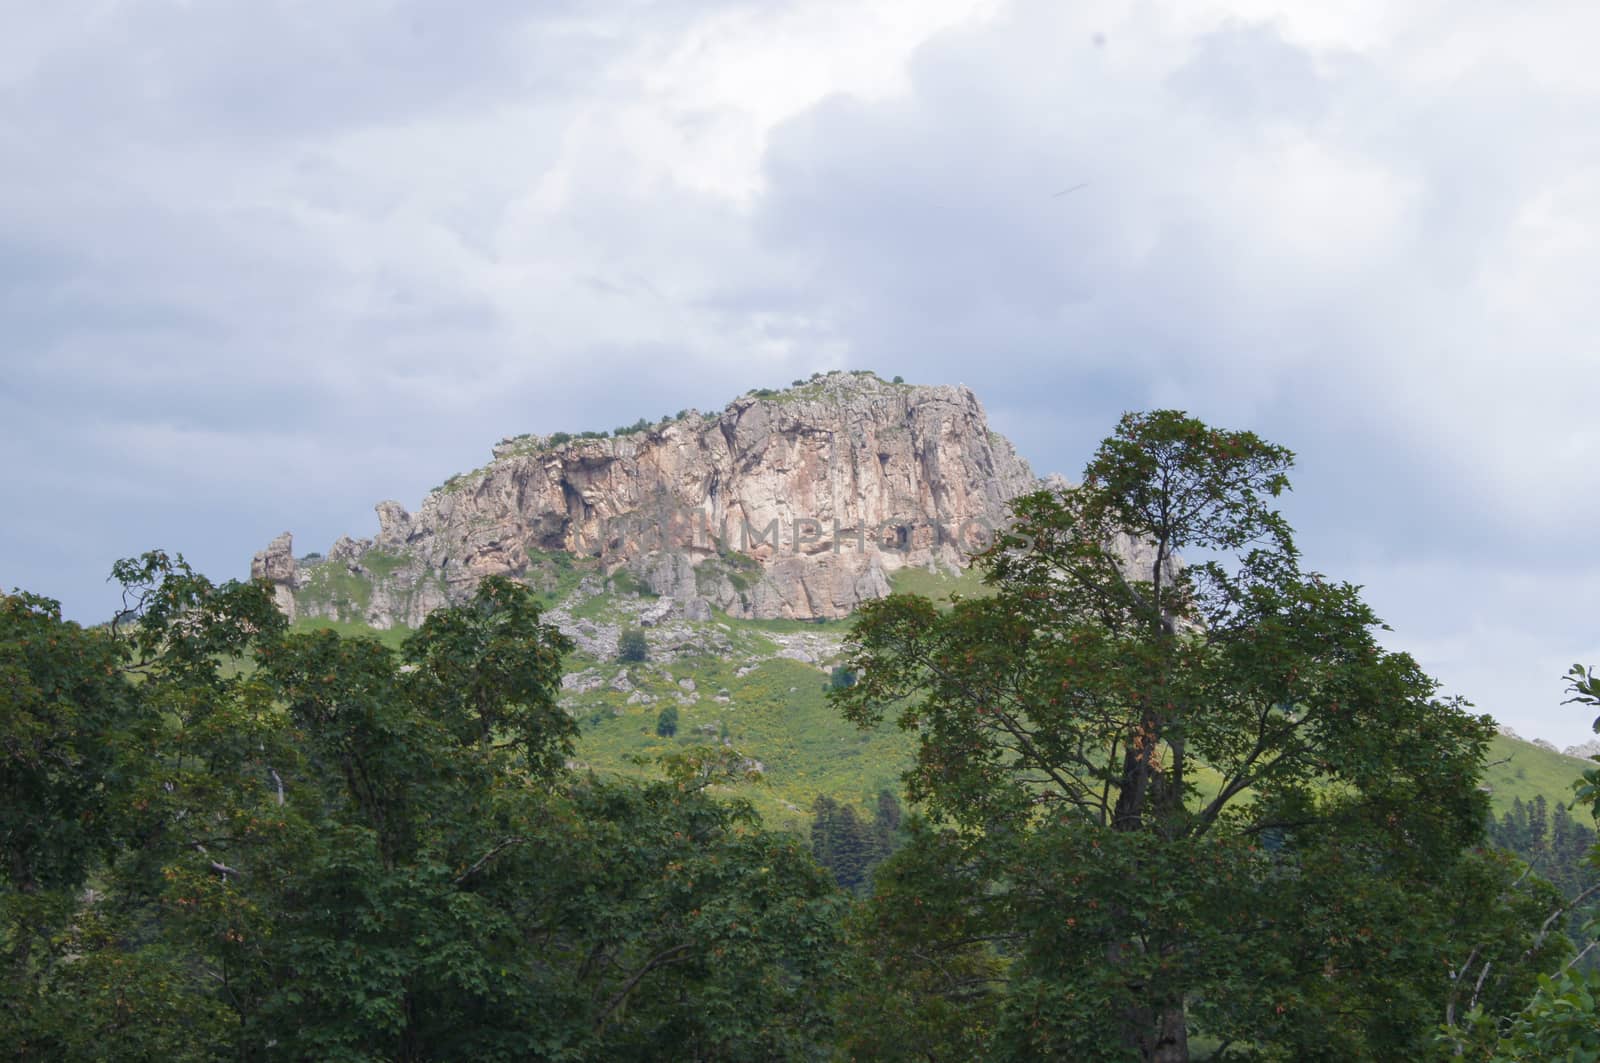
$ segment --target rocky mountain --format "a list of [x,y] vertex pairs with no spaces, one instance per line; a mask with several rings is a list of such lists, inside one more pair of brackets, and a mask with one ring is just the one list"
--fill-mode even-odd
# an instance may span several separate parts
[[[859,603],[893,589],[925,594],[937,601],[983,592],[974,572],[960,570],[967,546],[1007,520],[1007,501],[1032,488],[1068,489],[1060,476],[1037,480],[1004,439],[989,431],[982,406],[967,388],[911,386],[840,372],[780,391],[747,393],[712,415],[694,412],[609,434],[523,436],[500,441],[489,463],[432,491],[413,515],[395,501],[377,504],[378,532],[370,538],[340,538],[325,554],[297,555],[287,532],[254,557],[253,574],[272,581],[284,612],[313,625],[324,620],[360,625],[392,647],[440,603],[462,599],[488,573],[511,574],[540,590],[548,619],[574,642],[559,702],[582,726],[576,764],[625,775],[663,752],[714,742],[737,750],[765,783],[744,793],[770,823],[805,831],[812,800],[821,793],[869,807],[881,789],[895,789],[913,754],[911,738],[890,724],[865,732],[843,719],[825,697],[849,634],[848,614]],[[1529,744],[1505,728],[1493,747],[1484,781],[1498,812],[1539,795],[1568,803],[1587,748],[1557,752],[1546,742]],[[1151,545],[1118,537],[1112,548],[1141,576],[1152,562]],[[621,660],[620,635],[636,627],[646,636],[645,661]],[[670,706],[678,719],[676,735],[661,734],[660,716]]]
[[254,558],[252,573],[275,584],[280,605],[292,618],[315,617],[360,622],[375,628],[416,625],[433,608],[468,597],[481,578],[501,573],[553,592],[577,567],[621,591],[648,591],[685,619],[708,619],[713,607],[739,618],[827,619],[845,616],[860,602],[888,594],[890,574],[907,567],[955,571],[1007,521],[1009,501],[1038,482],[1007,440],[990,430],[978,398],[965,387],[905,385],[862,372],[833,372],[784,390],[748,392],[714,415],[692,411],[608,433],[527,435],[501,440],[487,466],[455,477],[429,494],[414,515],[393,500],[377,504],[379,530],[373,538],[340,538],[325,554],[296,557],[287,531]]

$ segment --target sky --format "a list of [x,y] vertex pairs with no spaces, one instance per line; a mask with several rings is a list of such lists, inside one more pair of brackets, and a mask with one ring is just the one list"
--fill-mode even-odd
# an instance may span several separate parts
[[48,594],[84,622],[105,618],[117,597],[105,578],[114,559],[161,546],[217,578],[247,575],[250,555],[287,528],[302,552],[377,530],[372,504],[393,497],[410,508],[451,474],[482,465],[501,436],[629,424],[839,367],[972,387],[1036,471],[1075,475],[1124,410],[1178,407],[1219,426],[1252,429],[1299,455],[1288,513],[1311,569],[1358,583],[1404,648],[1444,685],[1523,733],[1568,745],[1591,737],[1588,717],[1561,702],[1566,668],[1600,660],[1600,402],[1600,195],[1600,5],[1568,3],[1033,0],[484,0],[468,5],[432,0],[0,0],[0,585]]

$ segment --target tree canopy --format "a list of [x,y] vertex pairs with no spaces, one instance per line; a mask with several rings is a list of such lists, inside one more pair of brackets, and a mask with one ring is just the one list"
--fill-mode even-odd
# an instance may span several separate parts
[[763,831],[748,808],[708,796],[704,776],[635,784],[574,774],[564,767],[575,726],[554,702],[566,640],[542,620],[530,591],[501,579],[485,580],[470,603],[434,613],[397,655],[373,639],[286,632],[265,585],[211,584],[176,558],[156,553],[119,566],[131,603],[115,628],[87,629],[62,620],[54,603],[21,594],[0,599],[0,677],[5,684],[1,923],[0,1037],[20,1058],[238,1058],[399,1059],[791,1058],[811,1054],[828,1029],[824,1001],[845,902],[797,838]]
[[[953,955],[982,967],[969,942],[991,941],[1007,964],[989,1052],[1009,1057],[1187,1059],[1189,1031],[1298,1058],[1410,1058],[1425,1048],[1448,990],[1449,943],[1461,920],[1489,921],[1504,953],[1540,899],[1510,888],[1512,865],[1476,854],[1487,806],[1476,781],[1492,726],[1457,700],[1443,700],[1413,659],[1379,644],[1380,623],[1354,586],[1302,570],[1290,527],[1272,503],[1288,486],[1292,454],[1247,432],[1220,431],[1174,410],[1127,415],[1089,463],[1080,487],[1020,499],[1016,525],[980,562],[995,593],[941,611],[924,598],[897,595],[865,606],[854,629],[856,684],[832,695],[846,713],[865,726],[891,715],[918,738],[907,789],[942,830],[922,832],[922,849],[885,903],[941,897]],[[1520,999],[1533,983],[1507,978],[1492,988]],[[973,988],[956,980],[945,989],[958,997]]]

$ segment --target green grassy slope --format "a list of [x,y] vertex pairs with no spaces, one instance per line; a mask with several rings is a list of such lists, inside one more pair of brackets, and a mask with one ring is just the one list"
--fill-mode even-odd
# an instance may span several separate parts
[[375,629],[359,622],[330,620],[321,618],[304,618],[296,621],[289,626],[291,631],[300,633],[318,630],[332,630],[344,637],[354,637],[361,636],[374,638],[389,648],[398,650],[406,638],[412,634],[412,628],[398,626],[383,630]]
[[[592,769],[633,774],[651,770],[632,761],[724,741],[743,756],[759,761],[762,769],[756,781],[736,786],[737,795],[752,802],[770,825],[798,829],[809,823],[809,806],[819,793],[866,808],[880,789],[899,790],[899,777],[910,762],[911,738],[889,725],[865,733],[846,721],[826,702],[826,674],[813,664],[779,658],[746,665],[735,659],[700,658],[656,666],[636,666],[626,672],[636,691],[657,699],[651,704],[628,704],[630,695],[607,689],[578,696],[581,736],[577,756]],[[668,704],[678,707],[678,734],[668,739],[655,734],[659,712]],[[681,679],[695,684],[692,694],[681,687]]]
[[1518,739],[1497,734],[1492,741],[1487,759],[1489,765],[1484,774],[1484,783],[1492,788],[1492,801],[1497,812],[1509,808],[1516,797],[1528,802],[1541,793],[1552,806],[1558,802],[1571,806],[1573,799],[1572,785],[1592,762],[1570,757]]
[[[711,621],[649,630],[654,660],[630,665],[577,652],[569,659],[568,670],[578,681],[561,699],[581,725],[576,760],[600,773],[655,774],[657,756],[720,742],[761,765],[759,774],[731,790],[752,803],[772,826],[805,830],[812,801],[821,793],[870,811],[879,789],[900,790],[899,777],[911,762],[913,738],[888,724],[866,734],[842,718],[827,701],[828,673],[850,628],[847,621],[747,621],[716,614]],[[1484,778],[1497,811],[1542,794],[1548,803],[1571,803],[1572,785],[1587,763],[1511,737],[1494,737]],[[541,597],[587,625],[628,626],[653,598],[612,582],[608,592],[596,595],[577,590],[579,572],[558,565],[554,585]],[[952,594],[978,596],[986,590],[971,571],[956,578],[910,569],[894,574],[893,587],[947,602]],[[360,624],[298,621],[296,630],[330,626],[344,634],[368,634],[396,649],[411,631],[403,629],[375,632]],[[678,707],[678,731],[668,739],[656,735],[657,718],[668,704]]]
[[924,568],[908,567],[894,572],[890,578],[891,588],[895,593],[918,594],[927,597],[941,605],[948,604],[953,597],[982,597],[994,592],[983,583],[978,571],[970,568],[957,575],[931,572]]

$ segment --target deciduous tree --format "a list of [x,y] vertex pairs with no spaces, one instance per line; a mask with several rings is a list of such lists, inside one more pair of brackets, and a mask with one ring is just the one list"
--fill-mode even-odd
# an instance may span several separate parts
[[[1467,908],[1476,877],[1461,862],[1481,837],[1486,804],[1475,783],[1492,726],[1459,701],[1443,700],[1412,658],[1380,645],[1381,624],[1354,586],[1302,570],[1290,527],[1272,503],[1288,486],[1292,454],[1247,432],[1220,431],[1174,410],[1126,416],[1087,466],[1081,487],[1018,500],[1016,527],[979,562],[995,593],[942,611],[921,597],[896,596],[865,606],[854,629],[856,685],[832,694],[849,717],[868,727],[890,714],[918,737],[908,793],[960,842],[947,873],[969,884],[971,913],[1012,960],[995,1049],[1014,1058],[1186,1060],[1191,1026],[1230,1041],[1303,1053],[1319,1042],[1347,1055],[1401,1058],[1428,1041],[1447,988],[1448,921]],[[1415,990],[1379,1006],[1401,984]]]
[[265,584],[211,584],[162,554],[117,566],[134,599],[115,631],[86,631],[61,620],[53,602],[17,595],[0,602],[0,677],[6,876],[0,896],[0,1039],[21,1058],[169,1058],[419,1059],[800,1058],[818,1055],[830,1035],[827,999],[845,901],[797,839],[764,831],[747,806],[710,797],[703,772],[646,784],[601,781],[565,767],[574,725],[555,700],[565,639],[542,619],[530,591],[503,580],[485,580],[469,603],[434,613],[398,654],[375,640],[322,631],[287,633]]

